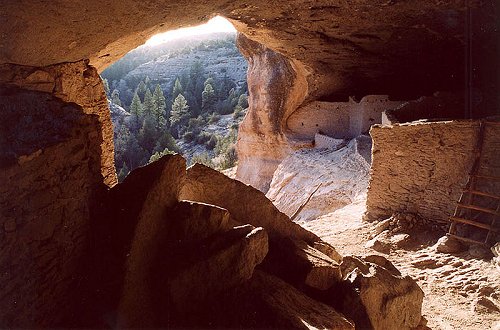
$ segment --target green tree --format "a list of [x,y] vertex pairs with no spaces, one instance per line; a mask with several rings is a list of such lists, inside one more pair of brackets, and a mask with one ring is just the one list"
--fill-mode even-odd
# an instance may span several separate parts
[[166,101],[162,90],[159,84],[157,84],[152,98],[153,104],[153,109],[152,114],[155,120],[155,125],[157,129],[164,129],[167,123],[165,118],[166,114]]
[[143,108],[143,112],[147,114],[153,113],[154,109],[154,106],[153,95],[149,89],[150,88],[147,88],[144,97]]
[[144,81],[140,81],[136,89],[137,94],[144,100],[145,94],[148,88],[147,87],[145,82]]
[[182,94],[179,94],[175,99],[172,105],[172,109],[170,115],[170,119],[171,127],[177,128],[176,129],[179,134],[179,127],[185,124],[189,118],[189,106],[186,100]]
[[155,126],[155,122],[154,117],[150,116],[151,115],[146,115],[142,122],[142,126],[139,130],[138,137],[138,141],[141,147],[148,152],[152,153],[156,144],[156,140],[159,134],[157,129]]
[[143,107],[140,99],[137,93],[138,92],[135,92],[132,101],[129,108],[130,109],[130,113],[140,119],[143,115]]
[[209,83],[205,83],[205,87],[202,93],[202,109],[204,113],[213,113],[215,110],[215,105],[217,100],[216,97],[215,92],[211,84]]
[[172,99],[174,99],[175,100],[180,93],[181,95],[184,91],[180,81],[178,77],[175,81],[172,94]]

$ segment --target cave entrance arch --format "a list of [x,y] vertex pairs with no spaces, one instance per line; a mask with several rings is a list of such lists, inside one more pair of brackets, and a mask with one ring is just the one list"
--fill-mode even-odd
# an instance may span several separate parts
[[108,99],[114,128],[115,156],[115,164],[120,182],[132,170],[157,159],[166,154],[175,152],[181,154],[187,159],[188,165],[197,162],[221,170],[226,170],[236,165],[237,157],[235,149],[238,127],[248,108],[248,95],[246,78],[247,62],[238,49],[236,43],[236,30],[230,22],[222,17],[216,16],[204,24],[161,33],[153,36],[143,45],[131,51],[116,62],[107,67],[101,74]]

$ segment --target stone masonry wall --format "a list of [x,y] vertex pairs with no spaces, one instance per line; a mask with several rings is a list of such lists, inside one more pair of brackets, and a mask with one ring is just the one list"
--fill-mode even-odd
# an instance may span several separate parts
[[[468,174],[472,166],[479,128],[479,121],[446,121],[440,122],[397,124],[393,126],[373,126],[370,132],[373,140],[371,176],[368,192],[366,217],[370,220],[382,219],[391,215],[395,212],[405,212],[417,214],[426,219],[438,222],[446,222],[453,212],[462,190],[467,181]],[[493,157],[500,153],[500,148],[485,148],[483,153],[484,157]],[[495,131],[490,129],[485,132],[485,144],[490,136]]]
[[89,242],[89,229],[92,207],[100,190],[117,183],[113,160],[113,132],[102,83],[96,70],[83,61],[40,68],[11,65],[0,66],[0,284],[0,327],[22,327],[29,328],[61,325],[73,319],[77,304],[82,303],[75,298],[85,278],[85,261]]
[[54,326],[70,315],[73,303],[78,303],[72,296],[77,290],[83,274],[79,269],[88,243],[88,231],[92,196],[98,186],[102,184],[99,158],[101,138],[98,133],[99,123],[97,116],[84,114],[82,108],[73,103],[66,103],[48,93],[22,90],[15,88],[0,88],[0,132],[0,244],[0,327],[32,327]]
[[287,126],[289,130],[289,134],[300,139],[314,139],[315,132],[325,134],[334,138],[345,139],[352,139],[368,131],[371,125],[376,124],[380,124],[382,119],[382,111],[395,108],[404,102],[398,101],[392,101],[385,95],[370,95],[364,97],[359,103],[351,99],[347,102],[322,102],[318,101],[312,102],[300,108],[291,115],[287,120]]

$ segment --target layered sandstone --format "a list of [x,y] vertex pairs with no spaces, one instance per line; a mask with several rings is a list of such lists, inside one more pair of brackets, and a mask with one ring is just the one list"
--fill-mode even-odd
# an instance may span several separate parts
[[372,142],[368,136],[361,136],[350,141],[340,140],[343,142],[340,148],[315,148],[298,150],[283,160],[275,172],[269,190],[266,195],[280,211],[288,215],[295,221],[311,221],[323,215],[330,213],[366,196],[366,190],[368,185],[371,159],[370,151]]
[[91,214],[95,211],[97,198],[106,185],[110,186],[116,183],[113,156],[113,134],[107,102],[97,70],[83,61],[40,68],[11,65],[0,65],[1,112],[2,123],[0,180],[2,184],[0,202],[0,217],[2,241],[0,245],[2,277],[1,281],[6,289],[0,300],[4,325],[31,326],[35,324],[42,326],[55,325],[72,313],[75,303],[68,291],[79,291],[78,286],[84,276],[81,268],[87,255]]

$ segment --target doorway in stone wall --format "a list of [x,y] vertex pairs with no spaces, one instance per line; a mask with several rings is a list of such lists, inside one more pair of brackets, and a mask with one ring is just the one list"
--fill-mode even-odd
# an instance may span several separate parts
[[198,26],[175,30],[153,36],[143,45],[131,51],[101,73],[108,99],[114,129],[115,163],[119,181],[123,180],[130,171],[158,159],[167,153],[179,153],[184,156],[189,164],[197,162],[219,170],[226,170],[235,166],[237,161],[235,146],[239,124],[242,120],[248,108],[248,91],[246,78],[247,62],[236,47],[236,31],[229,21],[218,15],[206,23]]

